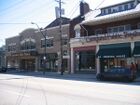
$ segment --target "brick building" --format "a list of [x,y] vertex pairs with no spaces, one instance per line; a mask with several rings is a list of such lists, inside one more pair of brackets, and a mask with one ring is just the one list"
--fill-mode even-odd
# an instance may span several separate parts
[[76,32],[69,36],[71,36],[71,71],[72,73],[77,72],[94,72],[92,73],[104,72],[104,70],[112,67],[113,66],[122,66],[129,67],[132,61],[133,62],[138,63],[138,67],[140,68],[140,60],[139,56],[140,52],[139,47],[140,49],[140,2],[137,0],[132,0],[130,1],[125,2],[118,4],[109,6],[91,11],[84,15],[84,19],[81,23],[77,24],[74,26],[75,31]]
[[[46,45],[45,44],[45,40],[43,36],[38,30],[39,29],[30,29],[30,28],[23,31],[18,35],[14,37],[6,39],[6,50],[7,48],[6,54],[6,58],[7,66],[10,68],[16,68],[20,70],[33,71],[41,70],[45,68],[46,71],[57,71],[59,63],[59,59],[58,56],[60,49],[60,35],[59,22],[59,18],[55,19],[55,20],[42,30],[41,30],[46,36]],[[62,18],[62,38],[63,50],[63,54],[64,66],[63,66],[66,71],[68,71],[69,59],[69,36],[69,19],[67,18]],[[46,55],[44,50],[46,46]],[[46,57],[45,61],[44,58],[44,54]]]

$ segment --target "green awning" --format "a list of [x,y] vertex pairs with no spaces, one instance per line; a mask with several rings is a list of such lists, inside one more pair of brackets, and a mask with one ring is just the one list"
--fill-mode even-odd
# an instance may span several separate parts
[[135,46],[133,52],[133,56],[136,57],[140,57],[140,42],[135,42]]
[[115,46],[111,45],[100,46],[100,48],[96,56],[99,58],[126,58],[131,57],[131,51],[130,44],[115,44],[113,45]]

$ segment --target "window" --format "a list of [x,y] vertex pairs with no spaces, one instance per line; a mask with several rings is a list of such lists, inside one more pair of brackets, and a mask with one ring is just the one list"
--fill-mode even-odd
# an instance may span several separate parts
[[62,39],[62,45],[67,45],[68,43],[68,39],[64,38],[66,39]]
[[112,27],[107,28],[107,32],[109,33],[118,32],[128,31],[131,30],[131,25],[129,24],[127,25],[125,25]]
[[124,6],[125,10],[128,10],[128,4],[125,4]]
[[16,43],[12,43],[8,45],[8,50],[7,48],[8,52],[12,51],[16,51]]
[[24,40],[24,43],[21,43],[21,48],[19,49],[24,50],[35,49],[36,48],[35,43],[34,41],[30,40]]
[[134,8],[134,3],[132,3],[134,2],[130,3],[130,7],[133,8]]
[[111,8],[109,8],[108,11],[109,15],[111,12]]
[[106,13],[105,9],[102,10],[102,15],[105,15]]
[[53,47],[53,39],[47,39],[46,42],[46,47]]
[[113,32],[111,27],[109,27],[108,29],[107,27],[107,32],[110,33],[112,33]]
[[102,34],[102,29],[96,29],[95,31],[95,35]]
[[119,26],[119,32],[125,31],[124,30],[124,26]]
[[53,47],[53,38],[49,39],[46,39],[46,44],[44,39],[42,40],[41,41],[41,47],[45,47],[45,43],[46,45],[46,47]]
[[129,24],[127,25],[125,25],[125,29],[126,31],[131,30],[131,25]]
[[114,27],[113,30],[113,32],[118,32],[118,27]]
[[122,9],[122,5],[119,6],[119,11],[120,11],[124,10]]
[[76,37],[80,37],[80,30],[75,30],[75,33]]
[[137,27],[138,27],[139,30],[140,28],[140,24],[139,22]]
[[68,55],[68,51],[66,50],[64,50],[63,53],[64,56]]

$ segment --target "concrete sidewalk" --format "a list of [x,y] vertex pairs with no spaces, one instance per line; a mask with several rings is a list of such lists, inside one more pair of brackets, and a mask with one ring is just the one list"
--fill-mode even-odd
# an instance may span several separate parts
[[[62,75],[58,72],[45,72],[45,74],[42,74],[44,73],[40,71],[36,72],[25,72],[13,71],[9,71],[6,73],[9,73],[21,75],[27,75],[31,76],[44,77],[52,78],[63,79],[78,80],[79,80],[93,81],[94,80],[95,82],[96,78],[96,74],[71,74],[65,73]],[[134,81],[139,82],[140,82],[140,76]]]

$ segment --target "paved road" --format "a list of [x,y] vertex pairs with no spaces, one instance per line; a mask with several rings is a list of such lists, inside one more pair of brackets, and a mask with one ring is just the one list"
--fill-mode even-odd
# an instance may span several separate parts
[[140,84],[139,82],[133,83],[122,83],[100,82],[94,81],[90,82],[80,81],[69,80],[61,79],[45,78],[29,76],[25,76],[10,74],[0,74],[0,105],[140,105]]

